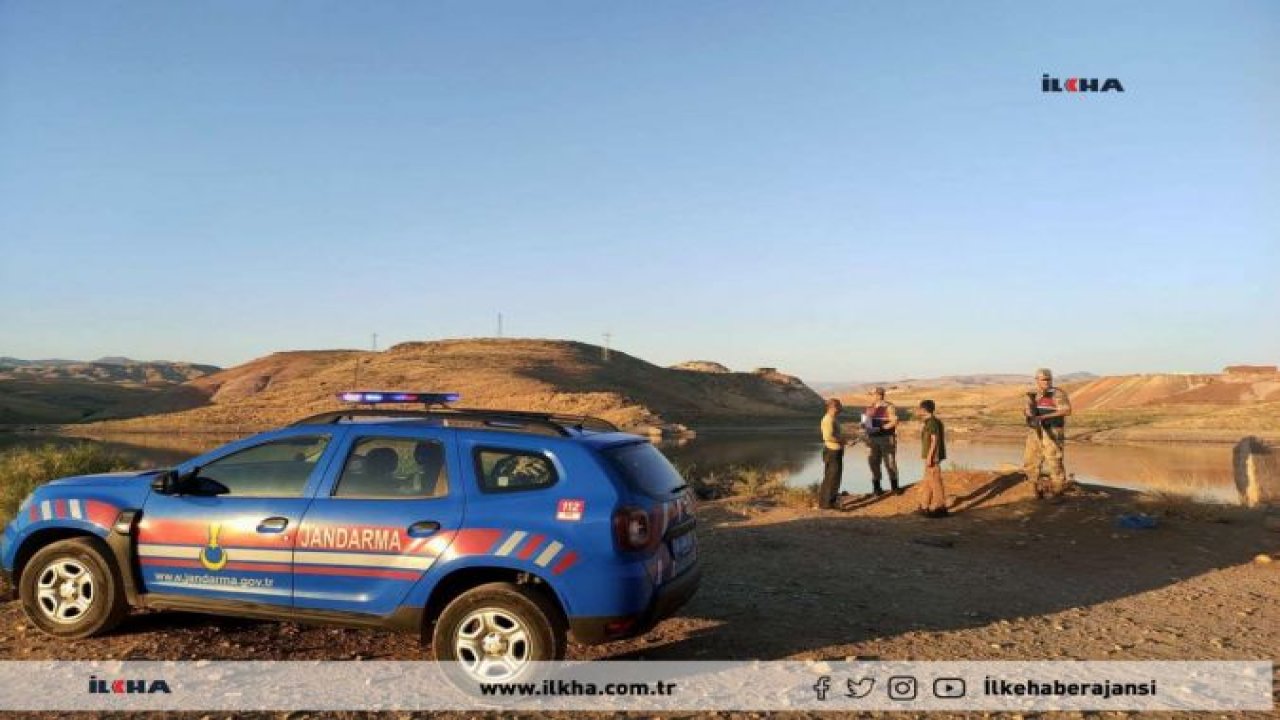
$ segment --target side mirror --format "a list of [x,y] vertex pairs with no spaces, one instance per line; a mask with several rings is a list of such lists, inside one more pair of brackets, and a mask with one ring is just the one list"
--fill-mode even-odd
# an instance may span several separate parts
[[151,487],[154,492],[163,495],[169,495],[174,493],[178,477],[176,470],[169,470],[158,474],[154,477],[151,483]]
[[156,476],[151,483],[152,490],[163,495],[185,495],[210,496],[228,493],[229,489],[217,481],[199,476],[201,468],[197,467],[180,474],[175,470],[170,470]]
[[190,487],[186,489],[187,493],[194,496],[207,497],[213,497],[230,493],[230,488],[215,479],[193,475],[189,483]]

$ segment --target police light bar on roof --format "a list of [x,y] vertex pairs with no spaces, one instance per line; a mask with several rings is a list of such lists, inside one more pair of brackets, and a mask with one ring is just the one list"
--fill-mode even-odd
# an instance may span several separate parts
[[344,402],[362,404],[404,403],[443,404],[456,402],[461,398],[459,393],[434,393],[390,391],[346,391],[338,394],[338,398]]

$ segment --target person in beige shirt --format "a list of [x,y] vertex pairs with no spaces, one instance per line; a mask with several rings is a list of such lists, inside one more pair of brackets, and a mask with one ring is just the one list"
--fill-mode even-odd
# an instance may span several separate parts
[[820,429],[824,447],[823,451],[824,471],[823,479],[818,492],[818,504],[821,509],[834,509],[841,482],[844,448],[852,443],[843,436],[838,417],[843,405],[837,398],[831,398],[826,401],[826,411],[820,423]]

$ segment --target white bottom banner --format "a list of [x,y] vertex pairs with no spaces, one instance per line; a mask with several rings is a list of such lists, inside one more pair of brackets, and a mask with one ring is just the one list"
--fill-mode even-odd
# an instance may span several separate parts
[[[47,711],[100,710],[522,710],[644,711],[787,710],[893,711],[950,710],[1031,711],[1271,710],[1273,706],[1273,664],[1269,661],[1213,662],[1124,662],[1054,661],[1032,662],[595,662],[526,664],[502,682],[476,682],[473,668],[428,662],[132,662],[0,662],[0,710]],[[480,669],[502,673],[513,670],[506,666]]]

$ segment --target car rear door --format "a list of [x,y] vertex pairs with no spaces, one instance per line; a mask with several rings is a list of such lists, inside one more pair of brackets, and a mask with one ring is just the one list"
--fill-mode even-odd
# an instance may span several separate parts
[[453,430],[406,423],[403,427],[384,425],[367,427],[351,426],[314,500],[306,512],[295,543],[294,590],[296,607],[384,615],[393,612],[410,590],[426,574],[445,550],[462,522],[464,505],[460,466],[453,445]]

